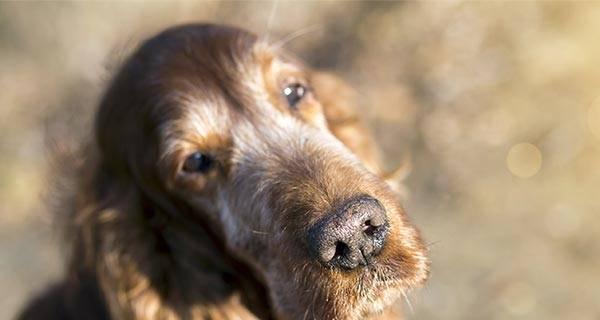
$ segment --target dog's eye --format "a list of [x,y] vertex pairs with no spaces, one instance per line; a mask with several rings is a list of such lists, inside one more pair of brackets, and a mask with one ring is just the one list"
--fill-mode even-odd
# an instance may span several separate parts
[[298,103],[305,95],[307,91],[306,87],[299,83],[294,83],[287,86],[283,89],[283,93],[286,98],[288,103],[290,107],[295,107]]
[[188,173],[200,173],[205,172],[212,167],[213,162],[212,158],[199,152],[196,152],[188,156],[183,165],[182,170]]

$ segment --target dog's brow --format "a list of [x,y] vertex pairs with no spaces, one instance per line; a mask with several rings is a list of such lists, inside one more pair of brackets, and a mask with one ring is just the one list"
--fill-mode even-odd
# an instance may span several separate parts
[[162,137],[163,150],[163,155],[167,155],[177,151],[183,144],[194,145],[199,148],[210,148],[215,146],[209,145],[206,141],[215,136],[225,136],[231,124],[229,110],[221,105],[224,104],[215,99],[208,101],[202,101],[192,98],[183,100],[183,105],[179,106],[182,111],[177,118],[168,120],[163,123],[160,129]]

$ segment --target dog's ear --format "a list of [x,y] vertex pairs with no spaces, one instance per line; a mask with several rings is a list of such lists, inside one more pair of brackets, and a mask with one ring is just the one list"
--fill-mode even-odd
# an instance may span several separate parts
[[365,124],[366,111],[359,108],[358,103],[358,95],[349,85],[339,78],[329,73],[323,72],[313,72],[311,76],[311,84],[318,100],[319,100],[323,107],[326,120],[330,131],[353,152],[358,156],[369,170],[378,175],[382,175],[379,151],[377,147],[372,133]]

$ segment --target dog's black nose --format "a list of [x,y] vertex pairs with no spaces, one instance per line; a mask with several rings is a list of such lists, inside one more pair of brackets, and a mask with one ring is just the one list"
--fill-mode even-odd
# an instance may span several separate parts
[[368,196],[361,197],[352,199],[342,204],[339,208],[318,221],[308,232],[308,243],[313,256],[327,266],[336,268],[353,269],[361,265],[367,265],[375,255],[379,253],[384,246],[389,227],[383,206],[375,199]]

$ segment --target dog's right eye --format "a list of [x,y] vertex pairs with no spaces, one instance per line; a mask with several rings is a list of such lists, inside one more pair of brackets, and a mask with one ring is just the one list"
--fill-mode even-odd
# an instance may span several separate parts
[[199,152],[195,152],[187,157],[183,165],[182,170],[187,173],[201,173],[205,172],[211,168],[213,163],[212,158]]

